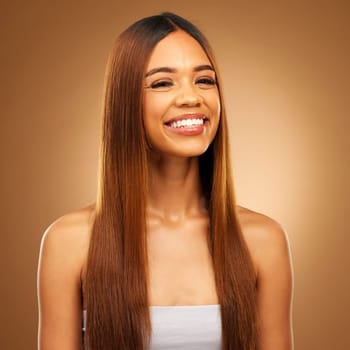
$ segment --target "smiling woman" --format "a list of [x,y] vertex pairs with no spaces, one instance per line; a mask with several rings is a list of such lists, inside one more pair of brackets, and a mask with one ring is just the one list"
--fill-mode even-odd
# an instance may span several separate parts
[[165,13],[145,18],[133,24],[120,35],[110,56],[106,86],[101,145],[98,195],[96,204],[61,217],[48,228],[43,237],[40,255],[38,279],[39,311],[39,349],[81,349],[83,343],[87,349],[101,350],[110,349],[134,350],[155,349],[291,350],[292,346],[291,313],[292,277],[288,241],[282,228],[272,219],[236,205],[232,183],[227,124],[217,66],[207,40],[193,24],[174,14]]

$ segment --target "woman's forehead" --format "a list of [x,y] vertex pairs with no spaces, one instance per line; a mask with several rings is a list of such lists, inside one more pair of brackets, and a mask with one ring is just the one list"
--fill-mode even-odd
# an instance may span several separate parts
[[159,42],[152,51],[147,67],[147,71],[159,67],[167,66],[180,69],[183,68],[189,68],[202,65],[210,65],[210,62],[205,52],[199,43],[195,39],[185,32],[180,30],[171,33]]

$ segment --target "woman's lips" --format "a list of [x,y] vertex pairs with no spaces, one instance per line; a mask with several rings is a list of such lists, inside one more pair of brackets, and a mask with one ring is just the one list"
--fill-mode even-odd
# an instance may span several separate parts
[[205,128],[208,124],[208,119],[202,114],[187,114],[178,116],[166,122],[165,125],[166,129],[177,134],[187,136],[193,136],[202,134],[204,132]]

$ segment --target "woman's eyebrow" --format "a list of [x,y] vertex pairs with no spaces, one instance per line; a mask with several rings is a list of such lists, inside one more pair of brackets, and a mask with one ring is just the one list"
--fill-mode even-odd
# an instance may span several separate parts
[[[148,77],[152,75],[160,72],[171,73],[176,73],[178,70],[174,68],[168,67],[158,67],[152,69],[144,75],[146,76],[144,77]],[[198,72],[204,70],[210,70],[215,72],[214,68],[210,65],[202,65],[194,67],[193,71],[196,72]]]
[[214,72],[215,72],[214,68],[210,65],[201,65],[194,68],[195,73],[196,72],[204,70],[210,70]]
[[146,73],[145,77],[146,77],[150,76],[159,72],[172,73],[176,73],[177,71],[176,69],[168,67],[159,67],[157,68],[151,69],[150,71]]

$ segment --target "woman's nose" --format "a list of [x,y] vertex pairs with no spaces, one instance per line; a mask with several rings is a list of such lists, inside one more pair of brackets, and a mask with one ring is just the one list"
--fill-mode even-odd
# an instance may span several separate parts
[[191,84],[187,84],[178,89],[178,92],[176,98],[176,106],[179,107],[185,106],[192,107],[199,106],[202,102],[202,98],[198,91],[196,91],[196,87]]

